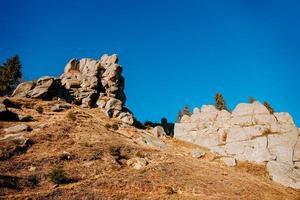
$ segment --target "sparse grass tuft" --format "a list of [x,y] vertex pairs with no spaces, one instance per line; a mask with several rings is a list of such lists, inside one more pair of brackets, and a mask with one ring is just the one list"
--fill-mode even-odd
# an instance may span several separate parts
[[39,179],[37,175],[32,175],[28,177],[28,181],[31,187],[34,187],[38,185],[39,181]]
[[70,111],[68,111],[66,115],[66,116],[69,120],[74,121],[76,120],[76,116],[75,116],[74,112]]
[[118,124],[114,123],[112,124],[106,123],[105,126],[106,129],[109,129],[118,130],[119,128]]
[[110,146],[109,147],[109,151],[110,155],[115,156],[119,156],[120,154],[120,147]]
[[118,124],[115,123],[111,125],[111,128],[114,130],[118,130],[119,128]]
[[42,107],[40,106],[39,105],[36,109],[36,110],[39,114],[43,114],[44,111]]
[[65,172],[61,166],[60,166],[53,168],[50,174],[49,173],[50,179],[51,181],[56,184],[61,184],[66,183],[68,179],[67,178],[65,174]]
[[105,126],[106,129],[110,129],[111,127],[112,126],[108,123],[106,123]]

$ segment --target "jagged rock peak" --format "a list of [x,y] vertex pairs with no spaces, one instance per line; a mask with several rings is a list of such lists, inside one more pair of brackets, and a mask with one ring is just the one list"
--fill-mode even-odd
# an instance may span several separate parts
[[72,102],[87,108],[94,107],[99,107],[105,111],[108,116],[118,118],[127,123],[132,124],[134,120],[131,112],[125,107],[126,97],[124,91],[125,82],[122,73],[122,68],[118,63],[118,58],[117,54],[110,55],[104,54],[98,61],[90,58],[84,58],[79,60],[75,58],[71,59],[66,65],[64,69],[64,73],[58,78],[52,77],[43,77],[35,81],[25,82],[20,84],[13,93],[12,96],[19,97],[36,98],[50,100],[56,97],[62,98],[69,102]]

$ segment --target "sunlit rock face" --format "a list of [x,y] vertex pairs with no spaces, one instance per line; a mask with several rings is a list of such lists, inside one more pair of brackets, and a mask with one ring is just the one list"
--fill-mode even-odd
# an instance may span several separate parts
[[226,110],[218,111],[214,106],[208,105],[202,106],[201,110],[195,108],[192,116],[184,116],[180,122],[175,124],[174,137],[178,139],[186,141],[206,147],[225,158],[232,158],[239,161],[247,161],[260,164],[267,164],[268,171],[273,180],[283,185],[294,188],[300,189],[300,131],[295,125],[291,116],[287,113],[277,113],[271,114],[265,106],[258,102],[250,103],[244,103],[238,104],[231,114]]
[[86,108],[97,107],[101,108],[108,116],[118,118],[124,122],[130,124],[134,122],[133,114],[125,107],[126,97],[124,91],[125,82],[122,73],[122,68],[118,63],[118,56],[114,54],[110,56],[105,53],[98,61],[90,58],[84,58],[79,60],[75,58],[71,59],[66,65],[64,69],[64,73],[58,78],[45,76],[35,81],[26,82],[22,83],[17,87],[12,96],[19,97],[35,98],[49,100],[58,97],[82,106]]

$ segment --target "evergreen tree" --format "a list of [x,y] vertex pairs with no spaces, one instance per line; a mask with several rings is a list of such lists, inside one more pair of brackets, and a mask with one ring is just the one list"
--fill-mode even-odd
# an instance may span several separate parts
[[11,93],[20,82],[20,80],[22,77],[21,68],[21,64],[18,55],[16,55],[6,60],[0,68],[0,96],[3,96]]
[[255,102],[255,100],[251,95],[249,98],[249,103],[251,103],[251,104]]
[[269,111],[271,115],[272,114],[274,113],[274,110],[268,102],[264,101],[263,104]]
[[229,111],[227,107],[224,99],[221,93],[216,93],[215,98],[215,105],[216,109],[221,110],[219,111],[224,110],[225,110]]
[[181,110],[180,112],[179,110],[177,118],[177,123],[179,123],[183,115]]
[[191,115],[188,105],[187,105],[185,106],[184,107],[182,113],[184,115],[191,116]]

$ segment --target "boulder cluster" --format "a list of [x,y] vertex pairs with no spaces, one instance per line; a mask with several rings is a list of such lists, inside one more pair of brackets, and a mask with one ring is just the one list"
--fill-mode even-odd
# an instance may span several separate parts
[[71,102],[86,108],[99,107],[110,117],[118,118],[125,123],[130,124],[134,124],[134,118],[132,113],[125,107],[126,97],[124,93],[124,79],[122,75],[122,68],[118,63],[118,56],[115,54],[109,56],[105,54],[98,60],[88,58],[84,58],[79,60],[74,58],[69,61],[65,67],[64,72],[59,78],[45,76],[40,78],[36,81],[32,81],[21,83],[15,90],[11,96],[18,97],[36,98],[38,99],[51,100],[54,98],[58,98],[66,100],[67,102]]
[[201,109],[195,108],[191,116],[184,115],[179,123],[175,123],[174,137],[178,139],[186,141],[209,148],[211,151],[220,155],[225,164],[232,166],[236,165],[236,161],[247,161],[260,164],[266,164],[270,177],[275,181],[283,185],[294,188],[300,189],[300,131],[295,125],[291,116],[287,113],[277,113],[271,114],[265,106],[258,102],[249,103],[244,103],[238,104],[232,113],[225,110],[217,110],[214,106],[208,105],[203,105]]

